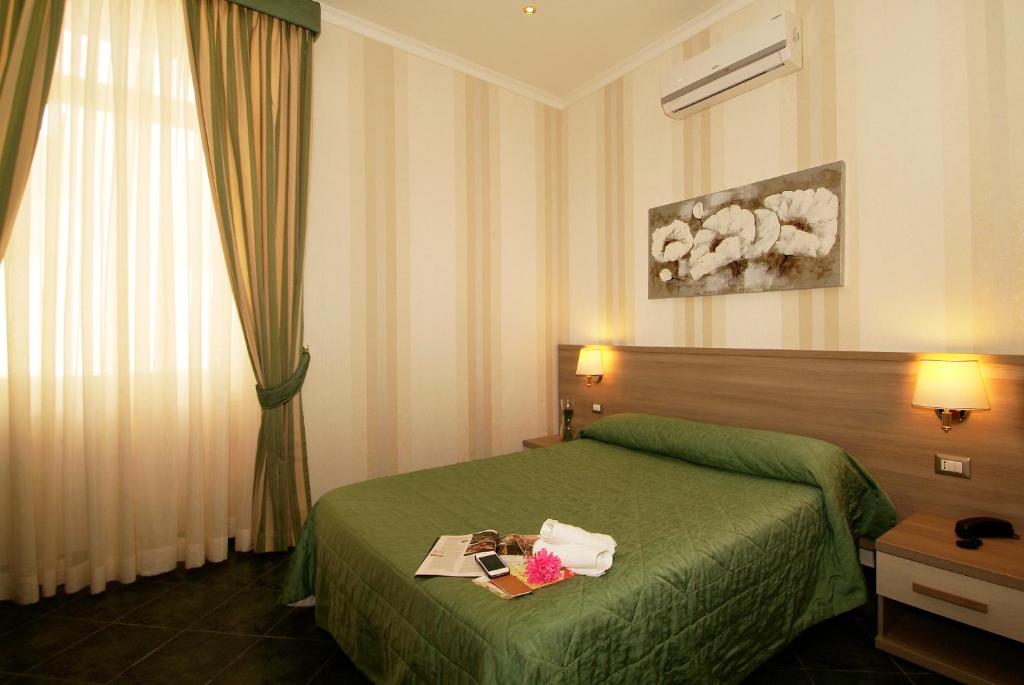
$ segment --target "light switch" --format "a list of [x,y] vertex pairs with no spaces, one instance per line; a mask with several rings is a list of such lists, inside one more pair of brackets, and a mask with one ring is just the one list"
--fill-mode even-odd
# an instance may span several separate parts
[[602,413],[603,409],[602,404],[594,403],[592,405],[592,412],[598,414]]
[[934,456],[934,467],[935,473],[969,479],[970,477],[970,458],[936,453]]

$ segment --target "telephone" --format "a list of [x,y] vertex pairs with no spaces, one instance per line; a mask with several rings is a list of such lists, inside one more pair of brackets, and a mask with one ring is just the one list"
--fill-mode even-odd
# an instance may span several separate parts
[[976,549],[982,545],[982,538],[1011,538],[1016,539],[1020,538],[1015,532],[1012,525],[1009,521],[991,517],[972,517],[959,520],[955,525],[955,532],[959,539],[955,542],[958,546],[967,549]]

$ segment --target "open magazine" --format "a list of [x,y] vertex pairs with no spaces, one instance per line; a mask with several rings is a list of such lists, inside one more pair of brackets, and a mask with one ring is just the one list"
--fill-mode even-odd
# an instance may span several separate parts
[[531,554],[534,542],[538,539],[538,535],[509,534],[502,537],[494,530],[484,530],[472,534],[458,535],[444,535],[437,538],[430,551],[414,575],[419,576],[477,577],[485,575],[473,556],[482,552],[495,551],[507,565],[521,563],[527,555]]

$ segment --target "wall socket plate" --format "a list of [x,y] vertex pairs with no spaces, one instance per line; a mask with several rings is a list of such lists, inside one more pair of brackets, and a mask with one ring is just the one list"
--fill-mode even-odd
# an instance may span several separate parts
[[967,457],[937,453],[934,453],[934,469],[937,474],[962,478],[971,479],[971,459]]

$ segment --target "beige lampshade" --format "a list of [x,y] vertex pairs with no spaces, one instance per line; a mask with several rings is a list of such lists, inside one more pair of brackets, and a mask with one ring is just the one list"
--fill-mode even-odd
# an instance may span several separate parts
[[576,373],[579,376],[602,376],[604,372],[602,353],[601,349],[596,347],[584,347],[580,352]]
[[990,405],[977,360],[944,361],[940,360],[923,360],[920,364],[915,391],[912,402],[914,406],[934,408],[965,410],[989,409]]

